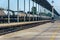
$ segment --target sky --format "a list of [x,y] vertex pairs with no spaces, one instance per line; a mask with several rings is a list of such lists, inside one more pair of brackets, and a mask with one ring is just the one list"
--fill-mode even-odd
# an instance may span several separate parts
[[[56,8],[56,10],[60,15],[60,0],[53,0],[54,1],[54,5],[53,3],[55,10]],[[52,0],[47,0],[51,5],[52,3],[51,2]]]
[[[17,10],[17,3],[16,5],[17,1],[16,3],[17,0],[10,0],[10,9],[13,10]],[[59,14],[60,14],[60,7],[59,3],[60,5],[60,0],[53,0],[54,1],[54,8],[56,9]],[[7,0],[0,0],[0,7],[7,9],[9,7],[7,6],[8,4]],[[20,6],[19,10],[24,10],[24,5],[23,1],[25,0],[20,0],[19,3],[20,1],[20,5],[18,6]],[[26,8],[26,13],[29,9],[29,6],[28,1],[30,0],[26,0],[26,6],[25,4]],[[47,0],[51,5],[51,2],[52,0]],[[32,5],[30,6],[32,9]],[[32,0],[31,3],[32,4]]]

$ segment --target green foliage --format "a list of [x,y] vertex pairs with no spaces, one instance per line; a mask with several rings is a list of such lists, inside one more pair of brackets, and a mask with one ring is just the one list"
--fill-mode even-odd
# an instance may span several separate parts
[[31,10],[32,14],[34,14],[32,13],[37,14],[37,10],[36,7],[32,7],[32,12]]
[[47,13],[41,12],[43,13],[39,13],[44,16],[48,16],[51,17],[52,16],[51,13],[45,14]]
[[51,17],[52,15],[53,14],[49,13],[45,16],[47,16]]

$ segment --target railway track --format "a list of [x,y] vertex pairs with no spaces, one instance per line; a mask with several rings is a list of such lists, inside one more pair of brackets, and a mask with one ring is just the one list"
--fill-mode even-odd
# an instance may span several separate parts
[[6,27],[0,28],[0,36],[3,35],[14,32],[26,29],[38,26],[39,25],[41,25],[49,22],[51,21],[47,21],[43,22],[38,22],[29,24],[19,25],[8,27]]

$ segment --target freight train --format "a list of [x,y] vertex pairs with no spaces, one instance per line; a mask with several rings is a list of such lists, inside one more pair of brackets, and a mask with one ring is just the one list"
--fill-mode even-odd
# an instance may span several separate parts
[[[17,18],[19,15],[19,21],[22,22],[24,21],[24,17],[25,17],[25,21],[29,21],[30,18],[30,21],[35,21],[46,20],[51,20],[51,17],[45,16],[35,15],[23,12],[19,12],[17,15],[10,15],[10,22],[17,22]],[[8,15],[3,15],[5,16],[0,16],[0,22],[4,22],[3,23],[8,21]],[[34,20],[33,19],[34,17]]]

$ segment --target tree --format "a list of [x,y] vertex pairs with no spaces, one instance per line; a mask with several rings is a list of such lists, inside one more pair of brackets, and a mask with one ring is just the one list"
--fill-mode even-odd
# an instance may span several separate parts
[[47,16],[51,17],[53,15],[50,13],[48,13]]
[[32,13],[37,14],[37,10],[36,7],[32,7],[32,12],[31,10],[32,14],[34,14]]

